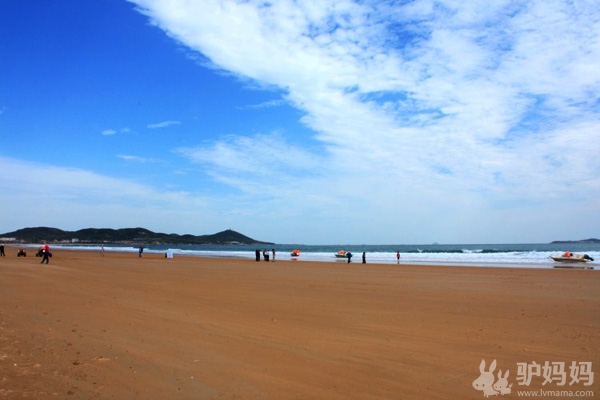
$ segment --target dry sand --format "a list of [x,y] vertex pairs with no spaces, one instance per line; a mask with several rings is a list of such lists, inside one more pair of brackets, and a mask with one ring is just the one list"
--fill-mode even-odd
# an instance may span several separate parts
[[[55,250],[49,265],[40,265],[37,257],[17,258],[15,248],[7,248],[8,256],[0,259],[0,398],[121,399],[481,399],[484,394],[472,388],[472,381],[479,376],[480,360],[497,360],[497,371],[509,369],[513,393],[504,397],[518,398],[516,389],[540,389],[543,378],[534,378],[530,387],[516,385],[517,362],[593,362],[593,368],[600,373],[600,272],[591,271],[326,263],[283,261],[258,263],[252,260],[181,257],[170,259],[148,254],[107,253],[103,258],[99,253]],[[592,386],[576,384],[566,389],[599,391],[600,375]],[[547,390],[559,390],[555,383],[542,387]]]

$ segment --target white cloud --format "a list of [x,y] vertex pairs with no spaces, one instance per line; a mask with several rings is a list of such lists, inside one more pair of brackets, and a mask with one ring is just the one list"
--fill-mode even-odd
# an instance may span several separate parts
[[262,103],[247,105],[240,108],[245,109],[257,109],[255,110],[264,109],[269,109],[267,108],[277,107],[286,104],[285,100],[280,99],[278,100],[274,100],[263,102]]
[[169,121],[158,122],[160,123],[155,123],[147,125],[147,128],[152,129],[166,128],[172,126],[181,124],[179,123],[181,122],[177,121],[167,120]]
[[147,158],[137,156],[129,155],[117,155],[116,157],[126,161],[140,163],[153,163],[156,161],[155,160]]
[[491,220],[497,223],[489,240],[510,240],[516,225],[501,217],[503,209],[524,215],[539,225],[548,223],[548,213],[562,207],[576,220],[575,213],[585,213],[596,223],[600,222],[598,207],[600,165],[593,154],[600,142],[599,94],[600,84],[600,5],[594,1],[541,0],[522,3],[500,0],[482,3],[447,0],[411,2],[404,5],[377,1],[282,1],[267,3],[258,0],[234,1],[135,0],[141,10],[154,23],[183,44],[207,57],[216,67],[264,85],[274,85],[286,91],[286,101],[306,113],[302,122],[314,130],[321,147],[318,154],[290,146],[284,137],[230,137],[181,152],[204,164],[213,177],[245,192],[266,185],[265,180],[298,183],[302,188],[301,201],[294,187],[272,195],[271,207],[285,203],[323,213],[341,212],[366,215],[354,228],[363,229],[367,219],[382,225],[392,215],[401,215],[404,224],[415,232],[424,218],[436,222],[447,237],[435,240],[452,240],[454,225],[467,220],[474,231],[489,229]]
[[273,173],[279,174],[283,171],[293,174],[298,173],[302,175],[313,169],[320,160],[305,149],[295,147],[277,134],[257,135],[253,137],[227,136],[216,142],[211,144],[209,148],[204,147],[192,148],[182,148],[177,151],[194,161],[215,166],[218,170],[255,175],[260,179],[267,177]]
[[101,132],[102,135],[109,136],[114,135],[118,133],[128,133],[131,131],[130,128],[125,127],[118,130],[118,131],[114,129],[106,129]]

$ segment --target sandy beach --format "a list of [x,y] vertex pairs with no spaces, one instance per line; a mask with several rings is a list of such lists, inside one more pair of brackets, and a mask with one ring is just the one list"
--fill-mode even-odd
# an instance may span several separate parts
[[[496,397],[519,398],[516,390],[589,390],[600,396],[600,375],[590,387],[581,382],[569,385],[569,366],[573,362],[592,362],[594,372],[600,372],[600,274],[595,271],[359,264],[280,261],[268,263],[251,260],[184,257],[168,259],[152,254],[108,253],[104,254],[55,249],[49,265],[41,265],[37,257],[16,258],[16,249],[8,247],[7,256],[0,259],[0,398],[121,399],[477,399],[484,396],[471,385],[480,374],[479,363],[497,361],[496,372],[509,370],[512,394]],[[561,388],[555,381],[543,386],[544,377],[534,376],[529,386],[517,384],[517,363],[547,362],[565,363],[568,382]]]

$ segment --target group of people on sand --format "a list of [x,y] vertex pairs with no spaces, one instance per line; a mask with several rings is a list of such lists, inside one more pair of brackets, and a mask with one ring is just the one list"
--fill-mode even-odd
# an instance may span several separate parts
[[[269,254],[271,251],[272,255],[272,261],[275,262],[276,250],[272,249],[269,253],[269,250],[266,249],[262,251],[262,256],[264,261],[269,262],[270,260],[270,254]],[[256,249],[255,252],[255,258],[257,262],[261,260],[261,253],[260,249]]]
[[[264,261],[269,262],[270,260],[269,250],[262,250],[262,257]],[[257,262],[261,261],[261,250],[256,248],[255,253],[255,259]],[[350,263],[353,256],[351,252],[347,252],[345,253],[347,260],[347,262]],[[362,263],[366,265],[366,252],[362,251]],[[275,262],[276,249],[271,249],[272,257],[272,261]],[[399,264],[401,256],[400,252],[396,252],[397,263]]]
[[[36,254],[36,257],[42,257],[41,263],[49,264],[49,259],[52,255],[50,250],[50,246],[47,244],[45,244],[39,248]],[[23,249],[19,249],[17,253],[17,257],[27,257],[27,252]],[[5,250],[5,246],[2,244],[0,244],[0,257],[6,257]]]
[[[346,255],[349,264],[351,262],[352,254],[351,252],[347,252]],[[362,263],[365,264],[366,264],[366,252],[363,251],[362,254]],[[400,252],[398,251],[396,254],[397,263],[399,264],[401,256]]]
[[[350,263],[353,256],[351,252],[346,252],[347,262]],[[366,252],[363,251],[362,254],[362,263],[364,264],[368,263],[366,261]],[[396,254],[397,263],[399,264],[401,256],[400,252],[398,251]]]

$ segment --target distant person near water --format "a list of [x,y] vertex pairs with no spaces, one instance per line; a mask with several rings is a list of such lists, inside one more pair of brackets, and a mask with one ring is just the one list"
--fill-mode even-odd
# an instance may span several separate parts
[[5,257],[5,248],[4,244],[0,244],[0,255],[1,257]]
[[350,263],[351,263],[352,254],[351,252],[347,252],[346,254],[348,262],[347,260],[347,262]]
[[362,256],[362,263],[365,264],[366,264],[366,252],[363,251]]
[[268,250],[264,250],[263,253],[263,255],[264,261],[269,262],[269,254]]
[[275,262],[276,250],[274,249],[272,249],[272,261]]
[[43,257],[41,263],[42,264],[43,264],[45,260],[46,265],[47,264],[49,263],[50,249],[49,245],[48,244],[44,244],[41,249],[43,254]]
[[141,257],[142,257],[142,252],[143,254],[144,249],[141,245],[138,252],[138,256]]
[[397,261],[398,265],[401,257],[399,250],[396,254]]
[[258,263],[260,260],[260,251],[261,250],[257,249],[255,251],[255,258]]

